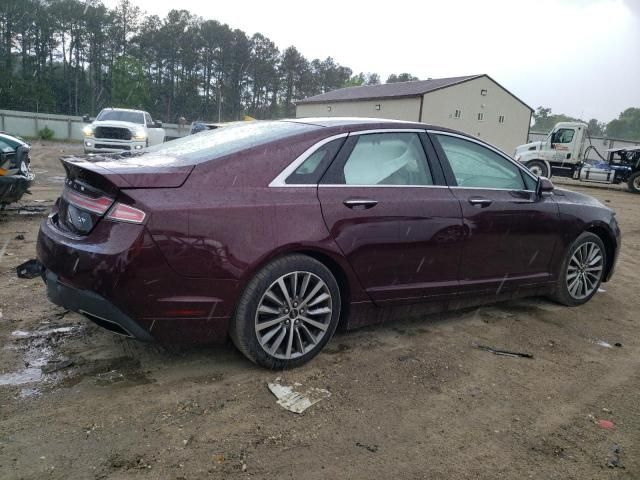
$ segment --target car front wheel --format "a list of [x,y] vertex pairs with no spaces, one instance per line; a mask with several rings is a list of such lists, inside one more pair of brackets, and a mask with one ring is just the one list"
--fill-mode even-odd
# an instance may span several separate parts
[[628,182],[628,186],[629,190],[633,193],[640,193],[640,172],[635,173],[629,177]]
[[230,326],[230,335],[237,348],[248,358],[259,365],[273,369],[280,369],[296,367],[310,360],[319,353],[332,336],[338,324],[341,303],[339,287],[331,271],[318,261],[308,256],[295,254],[277,259],[260,270],[249,283],[242,295]]
[[606,251],[602,240],[596,235],[586,231],[576,239],[568,251],[563,264],[554,298],[559,303],[569,306],[576,306],[581,305],[589,301],[597,291],[602,281],[606,264]]
[[535,176],[540,177],[540,176],[549,178],[549,172],[546,163],[537,159],[526,164],[527,167]]

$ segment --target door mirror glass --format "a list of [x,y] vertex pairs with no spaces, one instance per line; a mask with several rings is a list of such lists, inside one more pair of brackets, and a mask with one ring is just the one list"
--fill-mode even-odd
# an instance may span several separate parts
[[541,195],[544,193],[550,193],[554,191],[554,186],[552,182],[548,178],[544,177],[540,176],[542,177],[538,177],[537,194]]

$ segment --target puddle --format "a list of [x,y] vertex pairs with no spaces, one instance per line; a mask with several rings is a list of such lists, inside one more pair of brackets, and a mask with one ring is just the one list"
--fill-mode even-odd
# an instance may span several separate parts
[[[51,366],[67,360],[58,356],[53,347],[65,337],[80,332],[81,325],[68,325],[59,327],[31,331],[17,330],[11,332],[17,343],[8,348],[14,348],[23,352],[22,357],[25,368],[17,371],[0,374],[0,386],[18,386],[42,382],[48,378],[55,382],[61,378],[60,374],[55,375],[58,370],[52,370],[48,373],[43,373],[49,371]],[[20,395],[23,398],[37,395],[39,390],[32,388],[23,388]]]

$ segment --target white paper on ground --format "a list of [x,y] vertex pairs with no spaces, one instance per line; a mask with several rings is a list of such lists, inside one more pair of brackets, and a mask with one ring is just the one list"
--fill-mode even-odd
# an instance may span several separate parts
[[305,391],[301,391],[303,386],[299,383],[296,383],[292,386],[282,385],[279,383],[268,383],[268,387],[272,393],[276,396],[278,404],[290,411],[298,414],[302,413],[311,406],[323,399],[328,398],[331,394],[328,390],[312,387],[308,387]]

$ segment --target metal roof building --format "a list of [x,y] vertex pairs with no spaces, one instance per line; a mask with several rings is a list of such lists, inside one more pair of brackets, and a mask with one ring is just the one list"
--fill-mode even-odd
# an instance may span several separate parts
[[517,145],[526,143],[533,109],[486,74],[344,88],[296,101],[296,117],[341,116],[372,117],[416,121],[453,128],[478,137],[512,154]]

